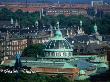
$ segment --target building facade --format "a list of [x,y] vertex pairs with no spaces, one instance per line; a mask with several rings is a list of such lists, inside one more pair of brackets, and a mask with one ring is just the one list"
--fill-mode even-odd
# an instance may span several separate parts
[[48,15],[57,16],[62,14],[66,16],[77,15],[85,15],[83,16],[87,15],[87,10],[82,8],[70,8],[72,7],[68,8],[59,8],[55,7],[57,8],[50,8],[46,10],[46,15]]

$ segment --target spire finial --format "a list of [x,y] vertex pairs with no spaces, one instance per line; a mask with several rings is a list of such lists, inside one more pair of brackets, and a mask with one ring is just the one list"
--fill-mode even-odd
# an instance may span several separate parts
[[80,21],[80,27],[82,27],[82,23],[83,23],[81,19]]
[[56,24],[57,26],[57,30],[55,34],[56,37],[62,37],[62,34],[59,27],[59,22],[58,20]]
[[97,33],[98,32],[97,28],[97,24],[95,22],[94,28],[94,32]]
[[57,23],[57,29],[59,29],[59,21],[57,21],[56,25]]

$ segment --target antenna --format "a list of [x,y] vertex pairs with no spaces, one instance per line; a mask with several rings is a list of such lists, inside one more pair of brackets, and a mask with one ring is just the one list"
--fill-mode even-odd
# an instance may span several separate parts
[[42,14],[40,10],[40,20],[42,18]]
[[59,0],[57,2],[59,6]]

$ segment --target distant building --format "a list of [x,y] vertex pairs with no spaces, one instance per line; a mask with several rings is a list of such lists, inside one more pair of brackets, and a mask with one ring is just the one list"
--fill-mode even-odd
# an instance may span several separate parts
[[4,56],[11,58],[10,57],[16,56],[14,55],[17,53],[22,53],[23,50],[26,46],[27,48],[27,39],[14,39],[10,38],[10,33],[9,35],[8,31],[2,42],[2,46],[3,50],[4,54],[3,52]]
[[76,15],[87,15],[87,11],[85,10],[90,6],[87,4],[65,4],[67,3],[63,4],[50,4],[44,3],[46,4],[41,3],[37,4],[33,4],[29,3],[25,4],[21,3],[23,4],[15,3],[17,4],[11,3],[13,4],[10,3],[8,4],[6,4],[0,5],[0,8],[7,8],[13,11],[14,12],[20,9],[21,10],[24,12],[42,12],[42,10],[47,13],[45,13],[44,15],[43,13],[43,17],[45,14],[47,15],[51,15],[55,16],[60,14],[64,14],[65,16]]
[[83,16],[87,15],[87,10],[82,8],[70,8],[72,7],[68,8],[59,8],[55,7],[57,8],[50,8],[46,10],[46,15],[51,15],[55,16],[60,15],[62,14],[66,16],[77,15],[85,15]]
[[93,7],[102,6],[104,4],[103,1],[104,0],[93,0],[95,1],[91,1],[91,6]]
[[[110,14],[110,5],[107,5],[105,4],[105,5],[96,8],[97,9],[97,12],[101,12],[101,13],[99,13],[100,15],[99,16],[103,14]],[[101,13],[103,13],[101,14]]]

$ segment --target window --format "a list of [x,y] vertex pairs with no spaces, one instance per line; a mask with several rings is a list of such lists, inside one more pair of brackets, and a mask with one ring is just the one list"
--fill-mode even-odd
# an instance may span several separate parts
[[56,52],[56,56],[59,56],[59,52]]
[[60,56],[64,56],[64,53],[63,52],[59,53],[62,55]]

